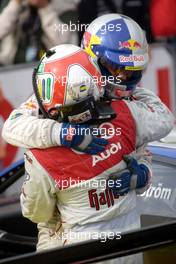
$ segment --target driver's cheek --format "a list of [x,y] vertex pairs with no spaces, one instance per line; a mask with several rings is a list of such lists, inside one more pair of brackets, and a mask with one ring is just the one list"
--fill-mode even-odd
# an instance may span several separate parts
[[128,74],[125,74],[127,73],[120,71],[122,72],[118,71],[120,72],[114,70],[113,72],[113,70],[109,70],[113,77],[115,77],[122,80],[126,80],[128,78]]

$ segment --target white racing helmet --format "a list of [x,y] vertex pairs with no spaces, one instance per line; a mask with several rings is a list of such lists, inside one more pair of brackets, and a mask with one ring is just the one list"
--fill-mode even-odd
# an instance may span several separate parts
[[51,48],[42,58],[38,66],[34,71],[33,78],[33,83],[34,91],[38,101],[40,109],[45,118],[51,118],[63,122],[74,122],[78,123],[85,122],[96,117],[96,103],[104,93],[104,89],[101,85],[101,72],[94,60],[81,48],[70,44],[64,44]]

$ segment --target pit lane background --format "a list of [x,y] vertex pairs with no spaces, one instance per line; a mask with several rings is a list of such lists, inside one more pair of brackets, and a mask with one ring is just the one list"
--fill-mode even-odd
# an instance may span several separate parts
[[[0,70],[0,171],[7,166],[18,160],[22,158],[24,150],[21,148],[17,148],[10,145],[5,142],[2,138],[1,133],[3,124],[6,119],[14,108],[17,108],[23,102],[33,93],[32,84],[32,73],[34,65],[32,64],[27,64],[23,65],[18,65],[7,67],[1,67]],[[175,71],[176,66],[175,62],[176,56],[176,51],[172,46],[168,45],[153,44],[150,48],[150,60],[149,65],[147,69],[144,74],[140,85],[151,90],[157,94],[162,100],[173,112],[176,117],[176,69]]]

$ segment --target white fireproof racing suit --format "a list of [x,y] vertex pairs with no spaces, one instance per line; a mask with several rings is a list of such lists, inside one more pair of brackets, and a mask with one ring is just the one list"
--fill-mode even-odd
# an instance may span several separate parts
[[[45,164],[40,159],[41,155],[38,156],[38,150],[34,150],[33,155],[30,151],[26,153],[26,170],[30,178],[24,184],[23,189],[24,191],[21,196],[21,201],[23,214],[34,222],[39,223],[39,249],[46,248],[55,245],[62,245],[94,237],[102,230],[115,233],[137,227],[139,223],[134,211],[132,210],[135,206],[135,192],[130,192],[127,196],[116,199],[112,197],[112,193],[106,190],[104,185],[95,187],[92,183],[105,181],[110,174],[117,171],[121,172],[125,167],[125,163],[121,160],[116,160],[121,150],[126,148],[113,138],[111,143],[107,148],[106,153],[88,157],[84,165],[91,161],[91,165],[96,168],[100,166],[103,171],[97,172],[90,178],[86,181],[88,184],[82,193],[83,188],[80,188],[78,183],[76,186],[69,186],[63,190],[59,184],[62,177],[58,179],[51,178],[48,173],[48,168],[49,164]],[[132,114],[136,128],[136,135],[132,137],[134,144],[136,139],[136,147],[140,147],[144,143],[159,139],[167,135],[172,128],[173,124],[174,118],[168,109],[161,102],[157,97],[150,92],[140,88],[139,97],[141,92],[145,93],[145,98],[140,98],[140,101],[125,102],[128,106]],[[63,165],[58,159],[59,166],[52,165],[51,172],[53,173],[53,167],[59,168],[60,175],[72,172],[73,179],[75,171],[71,167]],[[66,153],[62,152],[64,148],[60,148],[60,152],[64,158],[67,164],[70,164],[71,157],[68,163],[69,154],[84,157],[88,155],[77,155],[71,150],[66,149]],[[61,221],[56,229],[53,216],[57,217],[56,204],[61,216]],[[85,170],[91,168],[89,163],[84,170],[77,167],[76,176]],[[146,104],[146,95],[151,95],[149,102]],[[108,169],[98,164],[108,163]],[[133,154],[135,150],[135,147],[126,152]],[[42,152],[42,156],[45,157],[44,153],[47,153],[52,149]],[[41,164],[37,163],[35,156],[36,154]],[[53,233],[47,234],[49,226],[50,232],[53,228]],[[148,164],[146,157],[142,162]],[[154,128],[152,124],[157,124]],[[115,159],[112,163],[113,155]],[[43,120],[47,122],[52,120]],[[46,232],[43,231],[46,227]]]

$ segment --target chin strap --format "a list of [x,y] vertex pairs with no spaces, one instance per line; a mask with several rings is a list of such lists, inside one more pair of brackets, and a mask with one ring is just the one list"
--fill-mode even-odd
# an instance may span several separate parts
[[94,119],[97,120],[105,120],[112,119],[116,118],[116,114],[111,106],[111,101],[106,101],[100,100],[102,101],[97,102],[96,106],[97,118]]

